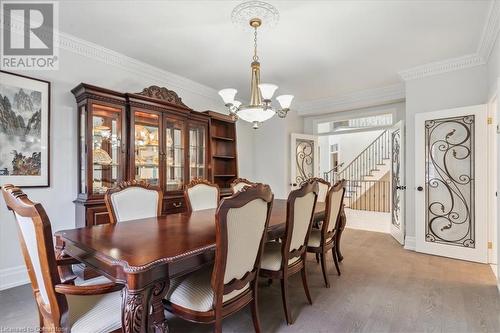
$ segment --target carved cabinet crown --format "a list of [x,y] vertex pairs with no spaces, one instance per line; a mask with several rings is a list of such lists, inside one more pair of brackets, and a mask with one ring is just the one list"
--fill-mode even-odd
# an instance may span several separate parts
[[152,86],[145,88],[139,93],[136,95],[141,95],[165,101],[174,104],[182,106],[187,108],[187,106],[183,103],[181,98],[177,94],[177,93],[164,87],[160,87],[153,84]]

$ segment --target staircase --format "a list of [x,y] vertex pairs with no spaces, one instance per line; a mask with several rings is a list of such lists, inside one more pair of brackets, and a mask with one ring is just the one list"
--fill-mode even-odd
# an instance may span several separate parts
[[355,209],[385,212],[390,212],[390,171],[391,147],[390,132],[386,129],[369,145],[343,169],[339,170],[336,168],[324,173],[324,179],[330,181],[332,184],[342,179],[346,179],[346,191],[345,198],[346,206]]

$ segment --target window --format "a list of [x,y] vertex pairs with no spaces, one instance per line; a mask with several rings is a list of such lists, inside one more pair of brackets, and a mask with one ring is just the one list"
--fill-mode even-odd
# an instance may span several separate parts
[[379,127],[388,126],[392,125],[392,114],[384,114],[380,115],[372,116],[356,118],[348,120],[334,121],[325,122],[317,124],[318,134],[333,132],[338,132],[361,129],[367,129],[373,127]]

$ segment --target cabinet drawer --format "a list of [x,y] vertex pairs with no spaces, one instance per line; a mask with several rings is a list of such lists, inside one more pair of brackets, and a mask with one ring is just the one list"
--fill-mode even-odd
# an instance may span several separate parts
[[172,198],[168,198],[164,201],[164,205],[163,209],[164,213],[168,214],[184,212],[186,211],[186,204],[184,198],[185,197],[176,197]]
[[104,224],[110,223],[109,216],[106,206],[99,206],[101,207],[96,207],[88,208],[87,211],[87,221],[86,225],[89,226]]

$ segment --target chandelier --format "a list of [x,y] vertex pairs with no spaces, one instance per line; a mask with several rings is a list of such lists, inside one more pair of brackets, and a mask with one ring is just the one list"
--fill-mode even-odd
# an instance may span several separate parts
[[252,123],[254,129],[258,129],[261,123],[272,118],[276,113],[281,118],[285,118],[290,108],[291,103],[293,99],[294,95],[282,95],[275,97],[282,108],[275,108],[272,104],[272,97],[279,86],[269,83],[260,83],[260,64],[257,52],[257,30],[263,23],[263,19],[256,15],[262,15],[267,21],[270,17],[270,23],[277,21],[278,13],[275,7],[269,4],[259,1],[250,1],[241,4],[234,9],[232,14],[233,22],[241,22],[243,17],[250,16],[249,23],[254,35],[254,45],[253,56],[251,64],[251,79],[250,102],[244,105],[239,101],[234,99],[237,93],[237,89],[229,88],[220,90],[219,93],[234,120],[240,119]]

